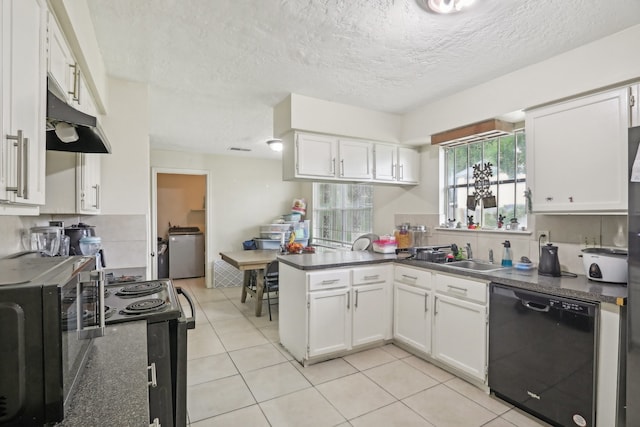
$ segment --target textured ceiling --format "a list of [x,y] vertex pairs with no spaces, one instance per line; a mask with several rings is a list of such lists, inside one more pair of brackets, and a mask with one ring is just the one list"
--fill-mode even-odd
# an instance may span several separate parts
[[250,148],[253,156],[271,156],[264,141],[272,136],[272,107],[291,93],[392,113],[404,113],[432,101],[574,48],[640,23],[640,0],[478,0],[469,11],[455,15],[436,15],[425,11],[411,0],[87,0],[107,71],[112,76],[149,83],[151,122],[150,136],[152,147],[211,153],[230,153],[228,147]]

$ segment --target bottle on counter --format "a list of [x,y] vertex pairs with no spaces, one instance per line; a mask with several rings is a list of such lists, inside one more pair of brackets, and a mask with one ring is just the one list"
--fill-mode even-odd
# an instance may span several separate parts
[[512,254],[510,242],[509,240],[505,240],[503,244],[504,248],[502,260],[501,265],[504,267],[512,267]]
[[411,247],[413,243],[412,240],[412,235],[409,223],[404,223],[396,227],[394,234],[396,241],[398,249],[405,249]]

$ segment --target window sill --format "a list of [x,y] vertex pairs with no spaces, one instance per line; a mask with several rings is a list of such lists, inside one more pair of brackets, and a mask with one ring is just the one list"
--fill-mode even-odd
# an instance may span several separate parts
[[434,230],[437,231],[446,231],[466,233],[496,234],[526,235],[531,235],[533,231],[527,230],[517,230],[495,229],[479,229],[457,228],[435,227]]

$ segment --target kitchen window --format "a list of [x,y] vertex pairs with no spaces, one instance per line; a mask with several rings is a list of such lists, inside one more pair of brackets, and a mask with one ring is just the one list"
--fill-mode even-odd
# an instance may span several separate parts
[[[520,226],[527,226],[526,205],[526,150],[524,129],[506,135],[460,145],[445,147],[446,190],[445,195],[446,219],[468,225],[470,216],[473,216],[473,222],[484,228],[497,228],[499,215],[503,216],[505,225],[509,224],[512,218],[516,218]],[[468,196],[475,196],[474,164],[484,168],[488,162],[493,175],[489,179],[489,189],[496,200],[497,207],[484,207],[481,201],[473,210],[468,208]]]
[[369,184],[353,184],[313,183],[313,213],[312,224],[314,243],[334,247],[351,247],[352,242],[361,235],[372,232],[373,222],[373,186]]

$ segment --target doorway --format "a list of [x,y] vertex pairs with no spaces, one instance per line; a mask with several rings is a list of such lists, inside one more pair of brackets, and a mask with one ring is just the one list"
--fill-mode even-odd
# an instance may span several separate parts
[[[203,255],[205,282],[209,288],[211,281],[210,263],[207,255],[207,251],[211,228],[209,224],[209,192],[210,181],[207,171],[195,170],[181,170],[154,168],[152,172],[152,218],[151,231],[153,246],[151,253],[152,278],[156,278],[167,275],[173,277],[167,265],[168,259],[166,252],[167,248],[168,234],[170,228],[198,230],[203,233],[205,242]],[[203,249],[190,249],[198,252]]]

